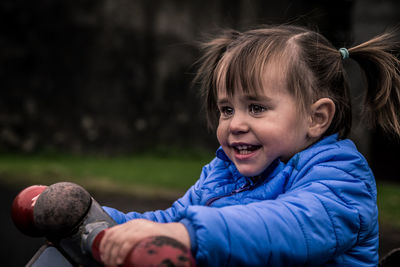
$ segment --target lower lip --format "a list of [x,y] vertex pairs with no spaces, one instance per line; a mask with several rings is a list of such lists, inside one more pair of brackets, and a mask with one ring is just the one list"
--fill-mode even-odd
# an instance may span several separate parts
[[256,155],[259,149],[257,149],[255,150],[250,153],[246,154],[241,154],[235,150],[235,158],[238,160],[247,160],[255,156],[255,153]]

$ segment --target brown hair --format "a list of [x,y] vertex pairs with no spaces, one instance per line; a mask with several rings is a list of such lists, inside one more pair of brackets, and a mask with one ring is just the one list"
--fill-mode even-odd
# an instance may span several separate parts
[[[327,39],[317,32],[299,26],[283,25],[281,26],[269,26],[244,32],[229,30],[224,31],[216,38],[203,44],[204,54],[199,61],[200,65],[195,81],[200,83],[209,125],[213,127],[217,123],[219,114],[216,103],[218,88],[226,90],[232,96],[239,87],[246,93],[256,94],[261,89],[265,66],[270,63],[279,64],[286,77],[286,87],[289,91],[298,101],[300,107],[304,110],[321,97],[330,97],[335,103],[336,111],[331,124],[325,135],[339,133],[339,138],[345,138],[350,132],[352,121],[351,102],[348,83],[345,74],[342,55]],[[400,62],[394,53],[398,47],[394,32],[388,32],[357,46],[348,49],[350,58],[358,62],[366,77],[367,83],[367,91],[364,103],[370,121],[373,125],[379,124],[387,131],[400,135],[400,125],[398,112],[400,105]]]

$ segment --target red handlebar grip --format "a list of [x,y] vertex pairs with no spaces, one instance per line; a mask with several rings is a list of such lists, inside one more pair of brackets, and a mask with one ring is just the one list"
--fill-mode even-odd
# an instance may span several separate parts
[[11,212],[11,216],[14,223],[17,228],[23,233],[28,236],[37,237],[44,236],[43,232],[35,227],[34,220],[34,213],[33,198],[40,195],[47,187],[42,185],[34,185],[29,187],[28,187],[21,191],[15,198],[12,204]]
[[[164,236],[153,236],[151,237],[145,238],[138,242],[124,260],[123,267],[139,267],[162,266],[172,266],[195,267],[195,261],[191,254],[190,250],[181,243],[174,239]],[[99,248],[100,243],[107,228],[98,234],[95,238],[92,245],[92,257],[99,262],[101,262]]]
[[152,236],[143,239],[137,243],[125,259],[122,267],[139,267],[162,266],[172,266],[195,267],[195,261],[189,249],[177,240],[166,236]]

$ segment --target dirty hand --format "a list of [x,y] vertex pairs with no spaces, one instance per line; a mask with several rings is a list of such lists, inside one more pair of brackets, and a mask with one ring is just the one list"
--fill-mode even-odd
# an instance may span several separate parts
[[161,235],[173,238],[185,245],[190,249],[190,241],[188,233],[184,225],[180,223],[158,223],[143,219],[136,219],[113,227],[106,230],[104,236],[101,241],[99,249],[102,262],[107,266],[114,267],[122,264],[124,260],[135,244],[144,238],[148,237]]

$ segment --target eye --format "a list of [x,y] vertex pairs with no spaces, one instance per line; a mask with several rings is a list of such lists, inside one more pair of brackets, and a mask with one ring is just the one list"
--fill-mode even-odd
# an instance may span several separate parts
[[255,104],[250,104],[249,107],[249,112],[253,114],[259,114],[267,110],[267,108],[261,105]]
[[233,115],[234,111],[233,108],[232,108],[228,106],[223,106],[221,107],[220,108],[220,112],[223,117],[228,117],[232,115]]

